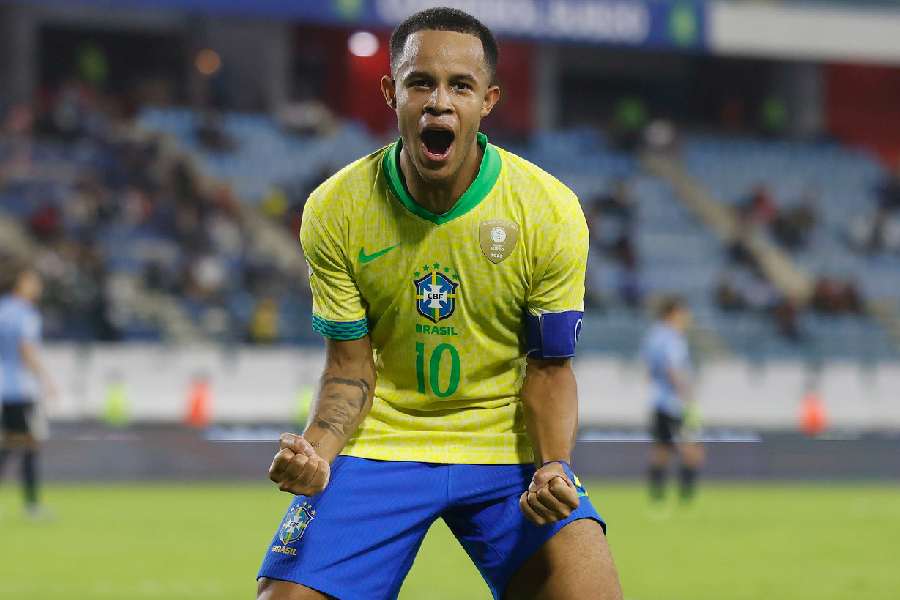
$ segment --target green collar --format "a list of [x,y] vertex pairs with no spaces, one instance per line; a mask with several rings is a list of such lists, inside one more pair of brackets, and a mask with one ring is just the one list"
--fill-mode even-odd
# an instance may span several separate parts
[[395,142],[385,153],[382,161],[383,167],[389,187],[394,196],[413,214],[437,225],[448,222],[472,210],[490,193],[499,176],[501,168],[501,158],[496,148],[488,143],[487,136],[478,131],[477,142],[484,152],[478,175],[471,185],[450,210],[442,214],[435,214],[422,207],[411,197],[406,187],[400,168],[400,153],[402,146],[402,139]]

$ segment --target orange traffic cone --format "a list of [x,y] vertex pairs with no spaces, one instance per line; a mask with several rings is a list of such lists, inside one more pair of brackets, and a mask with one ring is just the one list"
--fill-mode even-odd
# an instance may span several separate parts
[[811,436],[821,434],[827,428],[828,422],[827,412],[821,397],[817,392],[812,390],[806,392],[802,397],[800,405],[799,422],[801,431],[805,434]]
[[211,422],[211,390],[209,380],[205,377],[200,376],[193,379],[188,386],[187,405],[187,410],[185,418],[185,424],[194,428],[203,428],[208,427]]

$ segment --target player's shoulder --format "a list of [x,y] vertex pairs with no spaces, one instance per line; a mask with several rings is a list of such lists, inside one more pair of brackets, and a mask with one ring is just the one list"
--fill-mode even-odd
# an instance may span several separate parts
[[667,335],[666,328],[659,322],[653,322],[645,333],[644,337],[646,345],[651,346],[657,346],[666,339]]
[[19,314],[27,311],[29,305],[22,301],[14,293],[10,293],[0,297],[0,310],[12,314]]
[[355,203],[362,203],[367,200],[374,184],[381,174],[383,156],[391,146],[387,146],[376,151],[349,164],[334,174],[321,184],[312,192],[305,205],[304,212],[312,214],[319,218],[352,211]]
[[577,195],[558,179],[530,161],[511,152],[495,146],[501,158],[504,183],[510,191],[512,196],[527,202],[533,207],[539,206],[554,212],[557,220],[566,220],[574,218],[583,222],[584,218],[582,208]]

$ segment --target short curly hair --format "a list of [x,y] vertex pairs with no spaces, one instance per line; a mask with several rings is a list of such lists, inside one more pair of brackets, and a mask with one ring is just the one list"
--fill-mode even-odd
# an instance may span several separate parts
[[497,66],[499,55],[499,45],[496,38],[490,29],[470,14],[457,9],[446,7],[437,7],[424,10],[412,15],[399,24],[390,35],[390,60],[391,70],[394,71],[401,56],[407,39],[412,34],[422,30],[450,31],[472,35],[480,39],[490,78],[493,79]]

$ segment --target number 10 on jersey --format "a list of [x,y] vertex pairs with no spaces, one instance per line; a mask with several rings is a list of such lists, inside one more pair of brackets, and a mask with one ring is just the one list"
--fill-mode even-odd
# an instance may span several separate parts
[[[421,342],[416,342],[416,373],[419,393],[431,393],[440,398],[445,398],[453,395],[457,390],[460,380],[460,358],[458,352],[454,346],[446,343],[442,343],[435,347],[426,364],[426,357],[425,344]],[[450,376],[446,389],[441,389],[440,374],[442,358],[446,352],[450,357]]]

